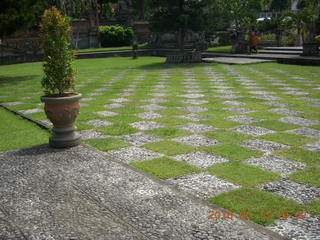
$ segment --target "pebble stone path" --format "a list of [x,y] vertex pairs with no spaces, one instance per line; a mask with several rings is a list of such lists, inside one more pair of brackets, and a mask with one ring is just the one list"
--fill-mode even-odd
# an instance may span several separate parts
[[[265,171],[277,173],[281,176],[278,180],[266,182],[253,187],[304,204],[320,199],[320,187],[299,182],[289,179],[289,174],[309,168],[308,163],[279,155],[279,152],[296,148],[312,153],[320,150],[320,120],[315,117],[315,113],[320,110],[319,82],[309,79],[303,75],[313,76],[317,73],[307,72],[298,75],[284,69],[269,69],[246,65],[240,66],[219,65],[218,69],[213,65],[202,65],[201,70],[188,67],[177,69],[166,66],[160,69],[135,69],[134,67],[119,71],[108,69],[98,72],[81,73],[86,77],[77,88],[85,97],[81,100],[88,105],[82,108],[83,117],[79,117],[78,124],[84,139],[96,140],[114,138],[119,139],[128,145],[106,151],[107,156],[116,158],[126,164],[145,161],[163,156],[190,164],[202,170],[198,173],[190,173],[164,180],[181,190],[192,194],[201,200],[244,187],[242,185],[210,174],[206,169],[218,164],[234,161],[216,152],[208,152],[203,149],[230,143],[210,137],[209,133],[222,130],[243,135],[245,139],[232,142],[233,145],[258,152],[260,156],[250,156],[242,161],[249,166],[256,166]],[[320,239],[320,218],[310,214],[301,220],[297,220],[291,217],[278,220],[267,228],[290,239]],[[169,154],[151,149],[149,144],[156,144],[167,140],[174,144],[181,144],[190,150],[177,154]],[[277,136],[277,134],[288,134],[298,137],[303,137],[308,141],[294,146],[274,140],[268,140],[266,136]],[[4,92],[0,92],[2,104],[10,108],[30,104],[34,93],[30,92],[31,99],[12,99]],[[39,119],[43,114],[38,106],[33,108],[18,108],[22,113]],[[169,138],[157,132],[168,128],[181,134]],[[120,132],[111,132],[113,127]],[[267,124],[272,121],[275,125]],[[315,166],[320,167],[319,161]],[[204,237],[198,239],[211,239]]]

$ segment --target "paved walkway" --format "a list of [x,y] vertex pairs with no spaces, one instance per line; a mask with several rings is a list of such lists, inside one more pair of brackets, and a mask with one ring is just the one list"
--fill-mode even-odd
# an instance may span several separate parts
[[213,206],[194,198],[186,193],[181,192],[164,182],[155,179],[126,165],[121,163],[94,149],[86,146],[81,146],[66,150],[55,150],[44,145],[26,149],[0,152],[0,239],[52,239],[67,240],[102,239],[213,239],[280,239],[279,236],[255,224],[236,219],[208,219],[209,213]]
[[270,60],[254,58],[242,58],[224,57],[214,57],[212,58],[203,58],[202,61],[210,63],[211,62],[223,63],[228,64],[248,64],[259,63],[272,62],[275,60]]

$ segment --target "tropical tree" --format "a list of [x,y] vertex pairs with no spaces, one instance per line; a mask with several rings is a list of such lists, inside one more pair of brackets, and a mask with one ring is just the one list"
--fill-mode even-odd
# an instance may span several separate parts
[[21,29],[25,29],[31,27],[39,21],[39,17],[38,17],[43,10],[46,6],[43,0],[21,0],[17,1],[7,0],[2,0],[0,6],[0,38],[7,36]]
[[180,51],[184,51],[185,39],[186,34],[188,30],[197,31],[203,31],[205,28],[205,19],[207,15],[206,6],[208,8],[210,0],[150,0],[151,5],[154,9],[154,12],[150,20],[151,30],[155,32],[176,32],[178,35],[178,44]]

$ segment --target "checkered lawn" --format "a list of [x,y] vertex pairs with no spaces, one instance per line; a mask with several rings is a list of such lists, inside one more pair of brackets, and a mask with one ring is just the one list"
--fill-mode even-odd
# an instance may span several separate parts
[[[176,185],[180,189],[187,191],[237,213],[250,211],[255,217],[250,219],[261,224],[270,224],[281,215],[273,215],[269,218],[265,215],[267,211],[278,212],[289,211],[291,215],[297,210],[305,209],[315,215],[320,214],[320,124],[319,67],[284,65],[274,63],[234,66],[219,64],[163,65],[164,58],[142,57],[137,60],[126,58],[91,59],[75,61],[74,65],[78,72],[77,78],[78,82],[76,91],[83,94],[81,113],[77,120],[77,125],[86,143],[106,152],[117,159]],[[30,117],[47,123],[39,98],[42,94],[40,86],[41,73],[41,62],[15,65],[0,66],[0,101],[12,109],[20,111]]]

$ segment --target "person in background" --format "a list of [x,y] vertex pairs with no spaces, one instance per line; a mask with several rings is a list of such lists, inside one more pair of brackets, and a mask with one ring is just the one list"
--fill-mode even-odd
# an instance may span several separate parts
[[238,35],[236,31],[237,30],[233,30],[230,35],[232,47],[232,52],[236,52],[237,51],[238,39]]
[[250,54],[254,52],[253,51],[256,53],[258,53],[257,46],[260,42],[260,40],[258,36],[257,35],[255,27],[251,27],[251,28],[248,34],[249,42],[249,52]]

